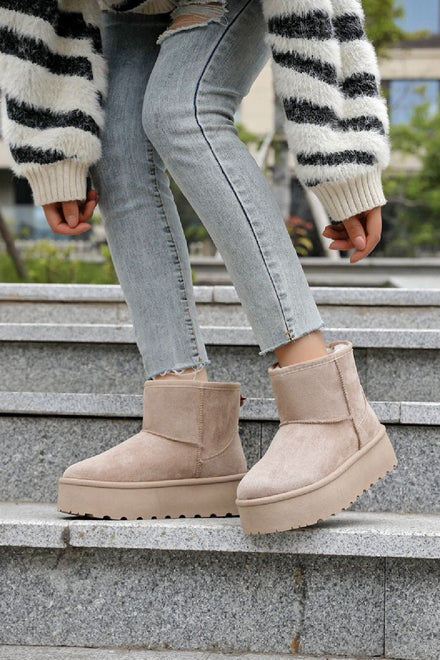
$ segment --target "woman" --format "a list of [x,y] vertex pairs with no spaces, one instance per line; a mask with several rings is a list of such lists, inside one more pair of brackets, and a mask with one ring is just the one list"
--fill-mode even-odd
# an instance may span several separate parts
[[[60,478],[58,507],[63,512],[113,518],[201,516],[239,514],[246,533],[265,533],[310,525],[345,508],[397,463],[385,429],[367,402],[358,377],[350,341],[325,344],[320,328],[324,326],[269,184],[238,135],[232,117],[271,54],[276,87],[284,105],[288,143],[296,158],[299,181],[318,195],[334,222],[324,230],[334,249],[354,249],[352,264],[366,257],[381,239],[382,171],[389,163],[388,120],[385,102],[379,92],[379,74],[374,49],[365,36],[362,4],[356,0],[233,0],[214,2],[194,0],[101,1],[99,8],[84,0],[36,3],[0,0],[2,67],[0,83],[5,95],[3,122],[16,173],[26,176],[55,233],[74,235],[90,230],[89,220],[99,199],[111,253],[133,320],[136,339],[145,369],[143,430],[106,451],[70,466]],[[238,431],[241,383],[209,381],[207,371],[209,360],[198,323],[187,246],[166,171],[172,175],[206,227],[222,255],[263,355],[272,350],[278,360],[268,368],[281,423],[267,452],[248,472]],[[86,176],[90,172],[96,190],[86,191]]]

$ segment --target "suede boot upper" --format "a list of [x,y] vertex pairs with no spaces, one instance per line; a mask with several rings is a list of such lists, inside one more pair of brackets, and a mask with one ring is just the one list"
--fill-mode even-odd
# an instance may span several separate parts
[[384,428],[367,401],[360,383],[350,341],[330,343],[328,355],[314,360],[281,368],[277,362],[268,368],[280,419],[279,428],[265,454],[242,479],[238,487],[237,496],[240,500],[265,497],[297,490],[319,482],[327,477],[365,445],[376,437]]
[[240,397],[240,383],[216,382],[193,380],[166,379],[146,381],[144,386],[142,431],[117,445],[99,454],[73,464],[64,472],[63,477],[116,482],[138,482],[211,477],[245,473],[247,466],[238,431],[239,410],[246,397]]

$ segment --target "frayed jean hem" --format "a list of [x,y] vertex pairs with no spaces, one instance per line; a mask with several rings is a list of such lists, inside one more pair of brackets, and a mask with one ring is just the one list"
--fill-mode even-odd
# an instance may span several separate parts
[[208,366],[213,362],[209,359],[204,361],[197,364],[192,363],[185,366],[163,370],[153,373],[146,377],[146,380],[153,380],[157,376],[164,375],[167,373],[174,373],[176,374],[183,373],[186,369],[193,368],[195,373],[202,370],[204,367]]
[[265,356],[267,353],[272,352],[276,349],[280,347],[307,335],[320,329],[326,325],[323,320],[317,327],[305,331],[301,334],[297,335],[292,339],[288,339],[282,342],[280,342],[272,346],[272,347],[261,350],[258,354],[260,356]]

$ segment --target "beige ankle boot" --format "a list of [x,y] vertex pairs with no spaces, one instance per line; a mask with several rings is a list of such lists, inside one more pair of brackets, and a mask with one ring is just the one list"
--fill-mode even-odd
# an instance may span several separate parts
[[343,510],[373,484],[394,468],[398,462],[385,429],[367,401],[358,376],[351,341],[329,343],[327,356],[281,368],[277,362],[268,367],[280,419],[280,425],[266,453],[248,472],[238,486],[236,501],[244,531],[251,534],[289,530],[313,524]]
[[181,517],[238,515],[235,503],[237,485],[247,470],[247,466],[238,431],[239,410],[246,397],[240,395],[240,383],[191,380],[164,379],[146,381],[144,387],[143,427],[140,432],[106,451],[69,466],[59,481],[58,511],[100,518],[122,519]]

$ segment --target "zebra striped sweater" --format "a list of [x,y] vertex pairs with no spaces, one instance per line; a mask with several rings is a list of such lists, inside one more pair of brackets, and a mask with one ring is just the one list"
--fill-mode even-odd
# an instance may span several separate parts
[[[386,102],[380,91],[380,75],[376,53],[365,32],[365,17],[360,0],[261,0],[267,27],[265,38],[271,49],[275,89],[283,103],[288,146],[295,159],[296,173],[301,184],[318,196],[333,221],[339,221],[385,203],[381,174],[390,162],[389,120]],[[3,136],[10,149],[14,174],[28,178],[36,205],[86,198],[86,181],[90,165],[101,158],[101,138],[104,122],[107,87],[107,64],[102,52],[101,29],[101,6],[97,0],[0,0],[0,81]],[[146,0],[104,0],[113,11],[140,11]]]

